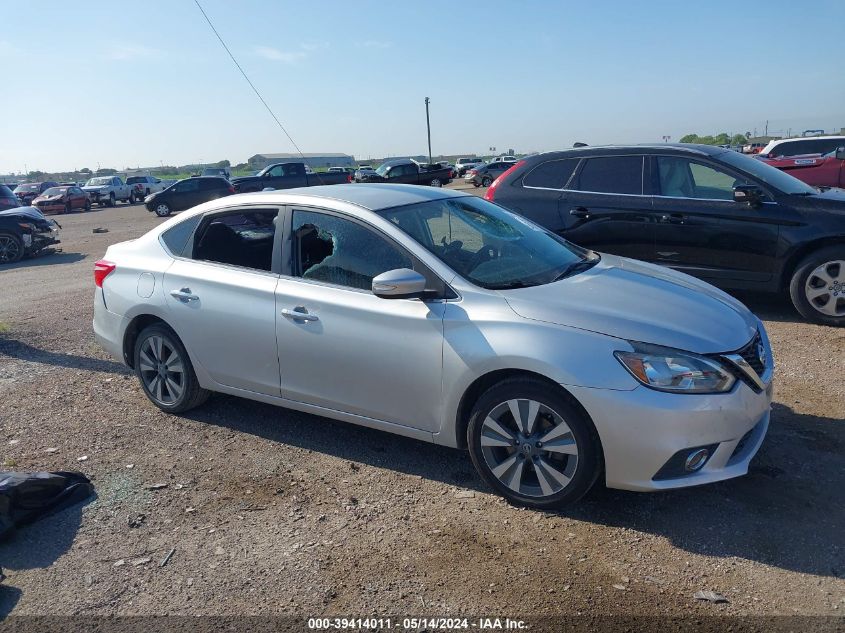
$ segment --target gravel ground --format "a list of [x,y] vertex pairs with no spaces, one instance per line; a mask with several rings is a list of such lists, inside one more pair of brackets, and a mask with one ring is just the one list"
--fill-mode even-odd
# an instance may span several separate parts
[[[168,416],[151,405],[123,366],[106,357],[92,339],[92,265],[111,243],[137,236],[160,221],[137,205],[62,217],[64,251],[0,269],[0,405],[0,466],[16,470],[81,470],[93,479],[97,499],[25,528],[0,545],[0,562],[9,577],[0,587],[0,614],[260,614],[335,615],[560,614],[727,615],[813,614],[837,616],[845,613],[845,456],[845,405],[841,396],[845,331],[801,323],[789,304],[776,298],[740,297],[766,321],[777,358],[776,399],[770,433],[747,477],[698,489],[647,495],[597,489],[575,510],[553,515],[513,508],[484,488],[465,453],[219,394],[188,416]],[[729,602],[715,605],[693,599],[699,589],[720,592]],[[109,233],[92,234],[93,227],[106,227]]]

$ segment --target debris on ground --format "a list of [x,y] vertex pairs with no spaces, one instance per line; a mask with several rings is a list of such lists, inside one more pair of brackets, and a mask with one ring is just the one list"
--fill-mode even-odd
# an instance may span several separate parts
[[692,596],[696,599],[713,603],[727,603],[729,602],[725,596],[716,592],[712,591],[698,591]]

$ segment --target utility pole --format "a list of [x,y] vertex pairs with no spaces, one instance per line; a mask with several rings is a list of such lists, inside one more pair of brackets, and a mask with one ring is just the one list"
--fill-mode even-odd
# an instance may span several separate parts
[[766,119],[765,128],[764,136],[768,136],[768,127],[769,121],[767,120]]
[[432,161],[431,142],[430,126],[429,109],[429,105],[430,101],[429,97],[425,97],[427,129],[428,143],[428,147],[429,165]]

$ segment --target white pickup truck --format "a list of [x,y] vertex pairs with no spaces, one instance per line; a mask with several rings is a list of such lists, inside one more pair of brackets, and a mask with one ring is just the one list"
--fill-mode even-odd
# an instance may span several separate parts
[[126,185],[134,186],[136,197],[143,199],[147,196],[164,190],[167,185],[160,179],[148,175],[146,176],[131,176],[127,178]]
[[114,207],[118,200],[134,204],[136,200],[135,187],[125,184],[120,177],[114,176],[104,176],[89,179],[82,188],[89,196],[92,203],[96,203],[102,206],[106,206]]

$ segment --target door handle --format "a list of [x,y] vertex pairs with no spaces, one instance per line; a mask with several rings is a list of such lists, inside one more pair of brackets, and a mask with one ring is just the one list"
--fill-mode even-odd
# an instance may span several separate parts
[[296,308],[292,309],[285,308],[281,310],[281,314],[287,318],[295,321],[308,322],[314,322],[319,321],[319,317],[316,315],[308,313],[305,307],[301,306],[297,306]]
[[664,214],[660,216],[660,221],[664,223],[675,224],[684,224],[684,220],[685,216],[679,213],[674,213],[670,214]]
[[581,219],[590,219],[590,214],[587,208],[581,207],[577,207],[570,210],[570,215]]
[[184,303],[188,303],[194,301],[199,301],[199,296],[192,294],[190,288],[185,287],[179,290],[175,290],[170,291],[170,295],[180,301]]

